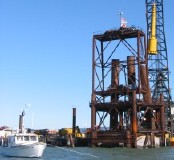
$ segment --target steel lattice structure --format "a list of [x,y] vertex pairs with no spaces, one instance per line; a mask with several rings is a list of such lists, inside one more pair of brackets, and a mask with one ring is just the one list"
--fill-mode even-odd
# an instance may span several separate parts
[[[147,52],[146,34],[141,30],[134,27],[130,27],[122,26],[118,29],[108,30],[102,33],[93,35],[92,48],[92,90],[90,108],[91,106],[91,131],[89,135],[91,139],[90,144],[96,146],[100,145],[118,146],[121,144],[127,147],[136,147],[140,146],[147,147],[154,147],[154,145],[165,146],[165,131],[171,129],[172,125],[168,125],[170,121],[171,112],[170,107],[171,98],[169,84],[169,73],[167,51],[164,29],[163,8],[163,1],[156,1],[154,6],[154,0],[146,1],[148,39],[156,36],[155,41],[155,50],[149,50],[149,55]],[[148,47],[154,47],[152,42]],[[153,8],[153,15],[152,12],[152,6]],[[143,142],[141,143],[140,138]]]
[[148,79],[148,70],[147,63],[148,63],[146,47],[146,36],[144,32],[135,28],[122,27],[116,30],[108,30],[101,34],[93,35],[93,44],[92,49],[93,53],[92,64],[92,94],[90,108],[91,106],[91,145],[96,145],[100,144],[117,146],[121,143],[128,147],[137,147],[138,143],[139,137],[143,135],[145,139],[144,146],[146,146],[148,137],[156,134],[161,137],[161,146],[164,146],[164,134],[165,130],[164,121],[164,106],[163,95],[161,94],[156,103],[152,101]]
[[157,100],[162,92],[164,96],[164,100],[166,104],[166,125],[167,127],[167,122],[170,118],[170,114],[171,110],[170,111],[171,100],[171,96],[169,84],[169,74],[168,59],[166,42],[164,26],[164,19],[163,4],[163,0],[146,0],[146,10],[147,30],[147,39],[149,39],[151,34],[151,27],[152,7],[154,2],[156,5],[156,28],[157,48],[157,55],[148,55],[148,63],[149,79],[151,90],[153,100]]

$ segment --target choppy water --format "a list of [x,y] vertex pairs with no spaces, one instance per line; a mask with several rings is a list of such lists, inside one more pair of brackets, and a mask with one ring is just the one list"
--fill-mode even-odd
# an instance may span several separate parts
[[[97,148],[81,147],[71,148],[47,147],[44,153],[42,158],[33,158],[31,159],[34,160],[174,160],[174,148],[170,147],[157,148],[153,149],[138,149],[118,148]],[[28,160],[31,158],[10,158],[4,157],[0,155],[0,160],[24,160],[22,159]]]

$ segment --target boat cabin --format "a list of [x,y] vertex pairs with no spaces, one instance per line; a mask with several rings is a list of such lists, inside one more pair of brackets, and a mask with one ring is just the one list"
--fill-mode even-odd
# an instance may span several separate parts
[[32,135],[30,134],[26,135],[28,134],[22,135],[24,134],[16,134],[18,135],[14,135],[8,136],[8,146],[15,146],[23,144],[23,143],[28,144],[32,144],[38,142],[39,140],[37,135],[33,134]]

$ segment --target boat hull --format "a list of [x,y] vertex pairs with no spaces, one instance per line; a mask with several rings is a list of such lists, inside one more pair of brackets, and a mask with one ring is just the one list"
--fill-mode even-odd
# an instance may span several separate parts
[[12,157],[31,157],[35,158],[34,157],[38,158],[42,156],[44,149],[45,151],[46,145],[47,144],[41,143],[34,143],[36,144],[25,145],[21,145],[10,147],[2,147],[1,150],[1,154],[5,156]]

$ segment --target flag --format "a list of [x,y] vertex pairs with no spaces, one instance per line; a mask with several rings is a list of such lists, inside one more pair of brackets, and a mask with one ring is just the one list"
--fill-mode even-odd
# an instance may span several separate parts
[[121,27],[125,28],[127,23],[126,19],[122,17],[121,20]]

